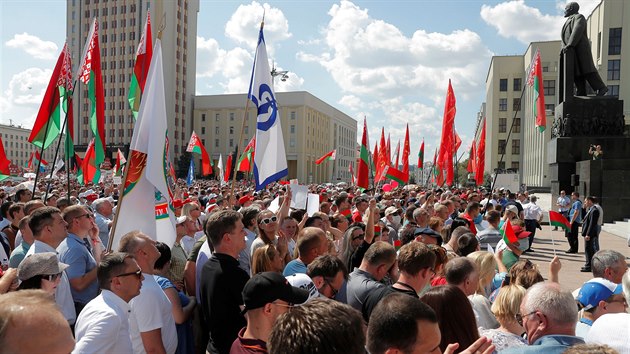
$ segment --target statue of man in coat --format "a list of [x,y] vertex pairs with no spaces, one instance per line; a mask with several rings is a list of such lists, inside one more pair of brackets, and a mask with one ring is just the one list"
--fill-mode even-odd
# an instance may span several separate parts
[[[586,81],[599,96],[605,95],[608,90],[607,86],[602,80],[594,64],[592,56],[590,43],[587,34],[587,23],[585,17],[578,13],[579,9],[579,5],[575,2],[571,2],[566,5],[564,16],[567,20],[563,26],[561,34],[562,44],[561,58],[569,49],[573,49],[575,54],[574,71],[574,81],[577,89],[576,96],[586,96]],[[566,88],[569,92],[573,92],[572,88]]]

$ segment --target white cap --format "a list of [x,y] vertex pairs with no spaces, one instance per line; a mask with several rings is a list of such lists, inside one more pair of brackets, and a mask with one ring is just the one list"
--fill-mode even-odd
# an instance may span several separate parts
[[311,278],[307,275],[303,273],[297,273],[290,276],[286,276],[286,278],[290,284],[294,287],[300,288],[309,291],[309,297],[305,303],[312,299],[317,298],[321,296],[314,284]]
[[181,216],[176,219],[176,225],[178,225],[184,223],[187,219],[187,217],[185,216]]

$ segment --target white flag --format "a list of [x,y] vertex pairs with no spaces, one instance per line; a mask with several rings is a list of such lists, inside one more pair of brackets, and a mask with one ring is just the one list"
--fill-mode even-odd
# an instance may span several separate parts
[[114,236],[112,240],[112,250],[117,250],[119,242],[123,235],[134,230],[139,230],[156,240],[172,246],[175,240],[175,226],[174,209],[172,203],[175,179],[173,175],[169,150],[169,140],[167,132],[167,123],[162,60],[161,41],[157,39],[155,45],[147,80],[132,138],[129,157],[127,164],[128,168],[127,178],[124,182],[123,198],[117,211],[119,215]]
[[256,153],[254,159],[254,174],[256,185],[256,190],[261,190],[268,184],[289,175],[288,170],[283,137],[276,99],[272,87],[272,80],[263,33],[263,24],[261,24],[250,84],[248,97],[257,108],[257,123],[255,151],[265,153]]
[[219,177],[220,184],[223,185],[221,186],[225,185],[224,178],[224,171],[222,159],[222,155],[221,153],[218,161]]
[[56,175],[59,171],[64,165],[64,161],[60,158],[58,158],[54,165],[53,171],[52,171],[51,175],[48,176],[48,178],[55,178]]

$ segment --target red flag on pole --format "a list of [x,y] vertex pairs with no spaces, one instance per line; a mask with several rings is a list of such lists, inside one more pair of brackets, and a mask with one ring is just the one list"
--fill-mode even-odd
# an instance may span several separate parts
[[476,149],[476,155],[477,153],[475,168],[475,177],[477,185],[483,185],[483,179],[485,163],[486,126],[486,119],[484,118],[481,135],[480,134],[479,143]]
[[454,180],[453,161],[453,154],[456,146],[455,137],[454,123],[456,111],[456,101],[450,78],[449,81],[445,103],[441,141],[438,158],[438,165],[443,168],[446,168],[447,172],[446,181],[448,185],[452,185]]
[[470,173],[474,173],[475,171],[475,161],[476,157],[475,148],[475,141],[473,141],[470,149],[469,158],[467,167],[467,171]]
[[[409,159],[410,151],[409,130],[408,125],[407,123],[406,129],[405,138],[403,146],[402,159],[402,171],[401,171],[405,177],[405,183],[408,183],[409,179]],[[398,165],[394,167],[398,168]]]
[[[370,153],[367,140],[367,126],[366,119],[364,119],[364,125],[361,144],[359,160],[358,159],[357,178],[356,185],[361,188],[367,189],[369,184],[369,158]],[[349,166],[352,168],[352,165]]]
[[393,166],[397,168],[398,168],[399,164],[399,160],[400,146],[400,141],[398,141],[394,155],[394,158],[393,158],[395,162]]
[[535,125],[542,133],[546,127],[546,117],[542,71],[540,52],[539,48],[536,52],[534,59],[530,67],[530,72],[528,78],[528,85],[533,88],[532,96],[533,104],[533,114],[536,119]]
[[378,182],[382,180],[384,176],[383,173],[385,166],[389,165],[388,161],[389,161],[387,154],[387,148],[385,139],[384,134],[384,127],[382,130],[379,147],[379,151],[378,164],[376,167],[376,177],[375,181]]

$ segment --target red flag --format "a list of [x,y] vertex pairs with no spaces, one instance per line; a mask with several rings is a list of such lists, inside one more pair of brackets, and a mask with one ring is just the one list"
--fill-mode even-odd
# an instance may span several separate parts
[[462,143],[462,141],[456,130],[455,131],[455,143],[454,154],[456,154],[458,150]]
[[551,210],[550,209],[549,214],[550,225],[552,225],[556,227],[561,227],[565,229],[566,231],[570,232],[571,227],[570,223],[563,215],[558,212],[556,212]]
[[224,177],[224,182],[228,183],[231,174],[232,168],[232,154],[230,154],[229,156],[228,154],[226,165]]
[[10,175],[9,166],[11,163],[8,159],[5,153],[1,136],[1,133],[0,135],[0,180],[7,178]]
[[[409,177],[409,157],[410,151],[409,130],[408,125],[407,123],[405,138],[403,146],[402,159],[402,172],[405,177],[405,183],[408,183]],[[398,168],[398,166],[395,167]]]
[[392,162],[391,156],[390,139],[390,135],[388,132],[388,135],[386,143],[386,147],[387,155],[386,153],[387,159],[387,164],[390,165],[391,165],[391,160]]
[[510,244],[518,241],[518,239],[515,233],[509,220],[507,218],[502,228],[499,230],[505,243]]
[[335,160],[336,150],[336,149],[327,153],[315,161],[315,164],[319,165],[320,164],[326,160]]
[[528,85],[533,88],[532,99],[534,101],[533,108],[533,114],[536,118],[535,126],[542,132],[546,129],[546,116],[543,83],[540,50],[538,49],[531,65],[530,66],[531,69],[528,78]]
[[186,151],[194,153],[201,155],[202,159],[202,171],[204,176],[212,174],[212,163],[206,150],[201,141],[193,130],[191,137],[187,146]]
[[476,157],[475,148],[475,141],[473,141],[471,147],[469,155],[469,159],[467,167],[467,171],[470,173],[474,173],[475,171],[475,161]]
[[152,58],[152,49],[153,51],[151,24],[150,13],[147,9],[147,15],[142,35],[136,53],[135,63],[128,96],[128,100],[135,120],[137,117],[142,95],[148,75],[150,63]]
[[438,165],[447,170],[446,181],[448,185],[452,185],[454,180],[453,161],[453,155],[456,145],[455,138],[454,123],[456,111],[456,101],[450,79],[449,81],[445,103],[441,141],[439,149]]
[[483,179],[485,163],[485,155],[486,133],[486,119],[484,118],[481,135],[480,134],[479,143],[476,149],[476,155],[477,153],[475,168],[475,177],[477,185],[483,185]]
[[385,166],[383,174],[385,178],[389,179],[394,180],[403,185],[407,183],[408,179],[408,175],[406,175],[401,171],[391,166]]
[[83,179],[83,184],[86,185],[90,182],[95,184],[99,182],[100,178],[100,170],[98,162],[96,161],[95,142],[94,137],[90,142],[86,151],[85,155],[83,159],[81,168]]
[[[353,164],[351,163],[349,164],[349,168],[348,170],[351,175],[351,182],[353,185],[356,184],[355,177],[353,170]],[[360,161],[359,162],[360,164]]]
[[249,173],[253,162],[254,156],[255,142],[255,135],[245,148],[243,153],[237,162],[237,171]]
[[[358,162],[358,166],[357,177],[356,185],[361,188],[367,189],[369,184],[369,156],[370,154],[367,139],[367,125],[365,117],[364,120],[364,124],[360,154]],[[349,166],[352,168],[352,165]]]
[[385,139],[384,134],[384,127],[382,130],[379,147],[378,165],[376,167],[376,177],[375,181],[378,182],[382,180],[384,176],[383,173],[385,166],[389,165],[388,161],[389,161],[387,154],[387,148]]
[[421,171],[423,169],[424,157],[424,140],[423,138],[421,145],[418,155],[418,167]]
[[374,173],[374,177],[376,177],[378,171],[379,161],[379,156],[378,143],[377,141],[374,148],[373,157],[373,163]]
[[394,167],[398,168],[399,164],[399,160],[400,146],[400,141],[398,141],[396,148],[396,150],[394,154],[394,158],[395,162],[393,165]]

